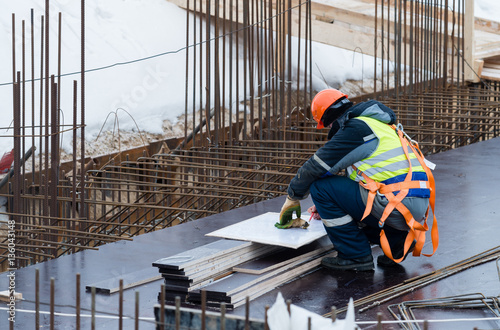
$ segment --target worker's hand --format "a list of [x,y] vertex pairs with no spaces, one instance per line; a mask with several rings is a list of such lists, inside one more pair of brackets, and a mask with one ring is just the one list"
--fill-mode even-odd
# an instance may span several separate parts
[[314,205],[310,207],[309,207],[307,211],[308,213],[312,215],[312,219],[319,220],[321,220],[321,218],[318,212],[317,211],[316,206]]
[[301,212],[300,200],[294,200],[289,197],[287,197],[286,201],[283,206],[280,213],[279,218],[279,222],[275,224],[275,227],[282,229],[290,228],[293,224],[292,216],[294,211],[300,220]]
[[297,228],[307,229],[309,225],[309,222],[300,218],[297,218],[290,221],[286,224],[285,225],[281,225],[278,223],[275,224],[275,228],[276,227],[280,229]]

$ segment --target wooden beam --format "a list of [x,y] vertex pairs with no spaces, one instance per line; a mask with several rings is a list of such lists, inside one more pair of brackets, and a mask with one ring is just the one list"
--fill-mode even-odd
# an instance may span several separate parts
[[[313,2],[311,5],[313,41],[353,51],[357,51],[361,50],[363,54],[375,56],[374,49],[375,22],[374,11],[368,11],[370,14],[359,11],[360,5],[350,5],[343,8],[339,5],[329,5]],[[301,5],[305,5],[306,1],[292,0],[292,22],[298,23],[298,13],[297,6]],[[242,0],[235,0],[240,2],[238,17],[238,23],[243,24],[243,9]],[[186,10],[186,1],[182,0],[167,0]],[[293,24],[291,34],[296,37],[299,37],[298,24]],[[383,21],[379,20],[379,25],[394,24],[394,20],[390,18]],[[215,2],[211,1],[212,8],[210,12],[215,13]],[[223,1],[219,2],[219,12],[223,11]],[[302,20],[305,20],[305,10],[301,10]],[[410,27],[406,25],[407,35],[409,35]],[[233,10],[235,8],[226,8],[226,11]],[[388,47],[394,47],[393,41]],[[203,5],[203,13],[207,7]],[[276,15],[276,7],[272,15]],[[455,36],[456,43],[459,37]],[[236,17],[236,13],[233,13],[233,17]],[[450,28],[450,33],[454,30]],[[389,52],[394,51],[389,48]],[[409,44],[404,41],[406,46]]]
[[465,11],[464,24],[464,53],[463,55],[466,62],[464,69],[464,76],[466,81],[474,81],[477,77],[473,69],[475,57],[474,34],[474,0],[465,0],[465,6],[464,13]]
[[500,23],[495,21],[489,20],[482,18],[475,17],[474,26],[475,30],[479,30],[482,31],[496,34],[500,34]]

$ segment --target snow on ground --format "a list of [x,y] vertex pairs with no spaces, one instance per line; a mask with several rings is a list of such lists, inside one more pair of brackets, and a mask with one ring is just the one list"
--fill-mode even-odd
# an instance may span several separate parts
[[[135,131],[141,130],[154,134],[164,134],[167,127],[175,124],[184,112],[185,51],[180,50],[185,47],[186,12],[164,0],[88,0],[86,12],[86,69],[92,69],[163,53],[172,52],[167,55],[133,63],[86,73],[86,136],[92,143],[105,123],[108,130],[112,130],[117,117],[120,130]],[[315,58],[314,88],[319,89],[327,87],[324,78],[331,84],[340,84],[348,80],[358,80],[373,74],[373,63],[369,58],[363,59],[361,55],[315,43],[313,53]],[[17,66],[20,67],[21,20],[25,19],[28,39],[30,34],[30,9],[35,8],[35,44],[40,43],[40,15],[44,14],[43,2],[33,0],[11,1],[2,0],[2,6],[0,17],[0,44],[7,46],[0,49],[0,58],[2,65],[0,72],[0,84],[13,81],[11,67],[12,13],[16,13]],[[80,68],[80,12],[80,1],[59,0],[52,1],[50,27],[51,54],[56,55],[57,26],[59,10],[63,13],[62,73],[78,72]],[[72,80],[79,80],[79,74],[63,77],[61,106],[65,123],[72,123]],[[0,96],[4,116],[0,116],[0,128],[12,125],[12,85],[0,85]],[[12,138],[0,138],[0,154],[12,147]],[[68,150],[72,139],[69,135],[63,139],[63,147]],[[50,73],[56,72],[56,56],[52,56]],[[38,59],[35,63],[35,76],[39,77],[40,66]],[[4,129],[0,131],[0,136],[13,133]],[[40,50],[35,46],[35,58],[39,59]],[[39,103],[37,82],[35,100]],[[27,79],[31,78],[29,68]],[[31,124],[31,116],[26,121]]]
[[[184,114],[185,58],[185,40],[186,12],[165,0],[86,0],[86,69],[90,70],[153,56],[157,54],[165,54],[150,59],[88,72],[86,76],[86,132],[87,142],[94,147],[103,145],[96,138],[102,129],[108,133],[101,133],[100,138],[110,133],[117,123],[122,130],[133,134],[138,131],[147,133],[150,140],[184,133],[176,125],[180,116]],[[44,2],[33,0],[22,0],[16,1],[0,0],[1,7],[0,20],[0,98],[1,102],[0,131],[0,156],[12,147],[12,129],[6,130],[12,123],[12,66],[12,12],[16,15],[16,48],[17,70],[21,68],[21,20],[26,21],[27,55],[30,51],[31,8],[34,8],[35,66],[35,78],[40,77],[40,33],[41,17],[44,13]],[[81,80],[78,72],[80,68],[80,1],[62,0],[52,0],[50,10],[50,74],[57,74],[57,39],[58,13],[62,11],[62,73],[67,75],[62,78],[62,91],[61,110],[64,123],[72,123],[72,80]],[[355,94],[360,92],[360,85],[351,82],[365,79],[361,86],[368,85],[373,75],[373,58],[341,49],[314,43],[313,48],[313,89],[320,90],[329,86],[351,89]],[[500,9],[500,0],[476,0],[475,8],[477,16],[493,19]],[[71,137],[67,133],[62,142],[63,149],[70,150]],[[28,92],[27,99],[27,123],[31,125],[30,96]],[[35,103],[37,109],[39,102],[39,81],[35,85]],[[26,65],[26,79],[31,80],[29,56]],[[335,3],[335,0],[323,0],[318,2]],[[38,115],[35,115],[35,125],[38,125]],[[194,19],[190,15],[191,27]]]

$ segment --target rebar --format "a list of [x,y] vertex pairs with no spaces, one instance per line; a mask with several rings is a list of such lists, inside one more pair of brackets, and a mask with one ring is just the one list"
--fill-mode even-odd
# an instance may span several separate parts
[[[490,249],[453,264],[423,275],[406,280],[402,283],[357,300],[354,303],[354,307],[358,308],[358,307],[366,305],[365,307],[359,308],[358,312],[361,313],[371,308],[378,306],[404,294],[408,293],[432,283],[467,269],[495,260],[500,257],[500,246]],[[336,311],[339,313],[347,311],[347,308],[343,308]],[[329,313],[324,315],[326,317],[330,317]]]
[[401,321],[400,324],[403,329],[413,330],[416,329],[420,330],[421,328],[417,323],[404,321],[417,320],[414,310],[417,309],[441,309],[445,310],[450,309],[454,310],[459,309],[470,309],[483,310],[484,312],[491,313],[493,317],[500,317],[500,311],[499,307],[500,301],[500,297],[487,297],[481,293],[471,293],[473,294],[468,294],[424,300],[408,301],[388,306],[388,310],[395,319]]
[[[46,0],[45,15],[41,16],[39,104],[35,110],[34,55],[35,39],[31,33],[31,68],[25,68],[24,21],[22,27],[21,71],[16,71],[15,15],[12,16],[13,43],[14,133],[0,137],[14,139],[15,163],[0,194],[9,200],[8,210],[2,214],[16,220],[18,252],[16,258],[20,267],[86,249],[97,249],[100,245],[153,231],[286,194],[288,183],[300,167],[326,141],[326,132],[317,131],[308,106],[314,92],[312,84],[312,22],[315,16],[311,1],[217,0],[204,2],[188,1],[186,36],[186,95],[193,94],[191,99],[185,98],[184,136],[177,140],[175,150],[160,150],[152,144],[143,148],[93,160],[85,156],[85,1],[81,0],[81,82],[72,82],[73,106],[73,123],[61,126],[59,100],[66,91],[61,84],[61,72],[62,14],[59,12],[57,80],[49,73],[49,8]],[[460,14],[464,2],[448,10],[448,1],[438,4],[400,0],[388,3],[376,0],[374,51],[382,63],[382,70],[375,75],[375,97],[394,109],[407,134],[418,141],[425,154],[439,152],[500,136],[500,83],[488,81],[474,86],[465,85],[463,70],[468,67],[460,53],[464,48],[464,15]],[[72,160],[66,164],[60,161],[60,135],[67,131],[72,133]],[[34,151],[34,143],[39,144],[38,157],[32,157],[30,174],[22,157],[29,136]],[[6,266],[5,237],[0,234],[0,270]],[[32,100],[31,110],[24,107],[25,88],[31,88]],[[297,59],[296,84],[292,80],[292,58]],[[291,47],[292,30],[298,38],[298,49]],[[30,69],[32,84],[25,84],[25,73]],[[26,110],[32,112],[32,123],[25,123]],[[34,26],[34,14],[32,10],[31,32]],[[394,72],[387,61],[394,61]],[[35,111],[40,125],[35,124]],[[355,103],[364,100],[352,98]]]

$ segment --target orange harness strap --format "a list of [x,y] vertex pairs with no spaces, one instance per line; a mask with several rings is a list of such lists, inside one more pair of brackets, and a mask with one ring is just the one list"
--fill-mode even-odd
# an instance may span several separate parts
[[[401,130],[396,130],[401,142],[406,157],[409,163],[409,170],[403,182],[386,185],[375,181],[353,166],[354,170],[363,176],[366,182],[359,181],[360,185],[369,191],[365,211],[361,220],[367,217],[371,212],[376,194],[378,192],[384,195],[389,202],[386,206],[378,225],[383,228],[385,221],[394,209],[397,209],[404,217],[409,229],[404,245],[404,252],[402,257],[398,259],[394,259],[386,236],[382,228],[380,235],[380,242],[384,254],[392,260],[398,263],[402,261],[407,253],[413,241],[416,240],[416,244],[413,252],[413,256],[420,256],[425,240],[425,234],[428,230],[427,219],[431,208],[433,216],[433,223],[431,233],[433,248],[432,254],[422,254],[429,257],[433,255],[437,249],[439,242],[438,228],[434,210],[435,202],[435,182],[432,173],[424,161],[424,158],[417,144],[414,146],[405,138]],[[429,206],[426,212],[423,224],[421,224],[413,218],[412,214],[402,202],[411,188],[426,188],[430,190]],[[427,174],[428,181],[412,181],[412,167],[408,151],[408,147],[410,147]],[[399,191],[398,195],[394,195],[395,191]]]

